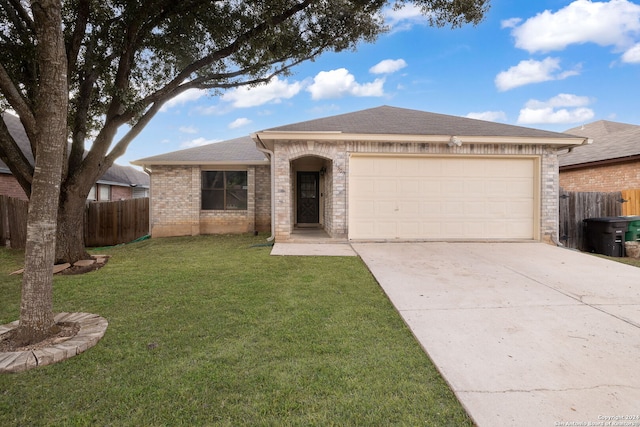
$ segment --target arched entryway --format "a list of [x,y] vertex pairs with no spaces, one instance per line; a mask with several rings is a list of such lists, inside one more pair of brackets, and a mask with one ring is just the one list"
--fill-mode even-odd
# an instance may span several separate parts
[[292,187],[292,221],[294,229],[324,229],[328,215],[331,183],[327,172],[331,167],[331,160],[316,156],[304,156],[291,161],[290,166]]

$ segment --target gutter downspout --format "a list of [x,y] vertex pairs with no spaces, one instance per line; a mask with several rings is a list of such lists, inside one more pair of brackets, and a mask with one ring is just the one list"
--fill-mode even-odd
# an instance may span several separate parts
[[256,143],[256,149],[265,154],[269,158],[270,164],[271,192],[271,236],[267,237],[267,241],[272,242],[275,238],[275,173],[274,156],[274,152],[266,148],[266,146],[257,133],[252,134],[252,138]]

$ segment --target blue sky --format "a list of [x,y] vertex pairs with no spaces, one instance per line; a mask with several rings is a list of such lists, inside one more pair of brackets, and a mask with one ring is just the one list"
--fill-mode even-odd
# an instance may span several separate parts
[[267,85],[248,90],[243,88],[230,90],[221,96],[213,96],[201,91],[188,92],[166,105],[117,162],[124,165],[136,159],[243,136],[267,128],[385,105],[401,107],[555,131],[561,131],[598,120],[640,124],[640,0],[576,1],[544,0],[529,1],[492,0],[489,12],[482,24],[457,29],[429,27],[416,9],[409,7],[397,12],[389,9],[384,17],[392,29],[373,44],[361,44],[356,52],[328,53],[293,70],[293,75],[275,79]]

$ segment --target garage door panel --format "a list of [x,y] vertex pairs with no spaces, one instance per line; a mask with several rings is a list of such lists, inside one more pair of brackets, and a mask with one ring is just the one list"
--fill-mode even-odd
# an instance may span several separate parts
[[523,201],[519,202],[515,201],[510,203],[508,208],[510,217],[519,219],[524,218],[529,218],[531,214],[533,207],[533,203],[530,201]]
[[406,216],[408,222],[412,218],[419,218],[420,214],[420,204],[418,200],[415,199],[411,200],[404,200],[399,202],[397,208],[401,215]]
[[349,197],[349,238],[357,239],[533,239],[536,202],[537,177],[534,158],[442,157],[375,156],[355,155],[350,158]]
[[463,212],[465,216],[469,216],[473,217],[484,218],[487,213],[487,203],[480,201],[477,202],[468,202],[464,203],[464,208]]
[[381,192],[382,193],[386,193],[395,194],[397,191],[397,183],[396,179],[390,179],[383,180],[378,180],[374,181],[374,187],[376,194]]
[[507,183],[507,191],[515,197],[522,196],[526,196],[530,191],[533,185],[533,179],[513,179]]
[[439,197],[442,192],[441,182],[434,180],[428,180],[424,179],[419,181],[419,193],[421,197]]
[[465,181],[462,179],[449,177],[446,181],[441,183],[441,194],[446,193],[450,195],[462,195],[467,194],[465,191]]

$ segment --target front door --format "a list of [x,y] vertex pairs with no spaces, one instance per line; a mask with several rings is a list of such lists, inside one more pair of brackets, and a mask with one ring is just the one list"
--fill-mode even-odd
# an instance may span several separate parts
[[315,224],[319,223],[319,172],[297,172],[297,223],[308,224]]

